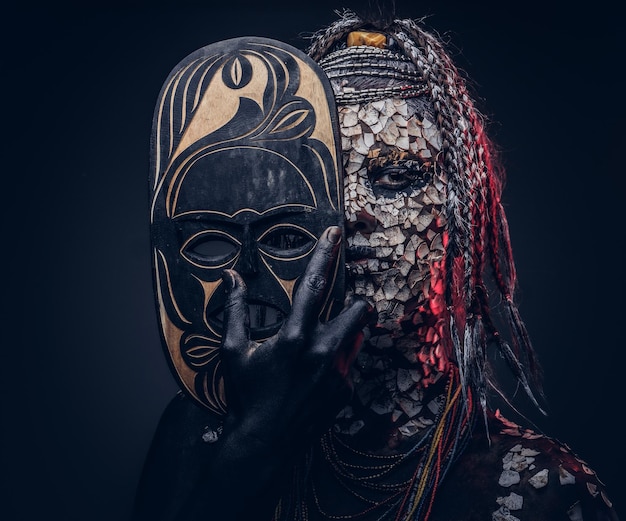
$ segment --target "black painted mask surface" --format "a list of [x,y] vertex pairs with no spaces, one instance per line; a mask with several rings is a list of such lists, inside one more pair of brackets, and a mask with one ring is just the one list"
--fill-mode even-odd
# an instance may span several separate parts
[[[175,67],[162,88],[154,114],[151,157],[151,230],[155,287],[162,336],[170,364],[183,388],[201,404],[221,414],[226,408],[219,356],[225,295],[221,277],[223,269],[236,269],[247,283],[252,338],[261,341],[277,332],[290,309],[293,293],[319,236],[328,225],[343,225],[342,183],[339,164],[337,118],[332,92],[322,71],[304,53],[283,43],[260,38],[239,38],[211,44],[193,53]],[[342,300],[343,269],[336,274],[335,291],[324,313],[332,315],[335,301]]]

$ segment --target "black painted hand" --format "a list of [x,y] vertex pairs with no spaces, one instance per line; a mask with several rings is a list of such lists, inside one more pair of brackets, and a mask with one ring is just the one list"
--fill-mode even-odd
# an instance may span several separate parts
[[250,340],[248,309],[246,303],[246,286],[240,275],[232,270],[226,271],[224,277],[229,290],[226,304],[222,353],[228,408],[225,429],[242,429],[251,438],[269,447],[294,447],[294,441],[298,440],[297,446],[305,445],[311,436],[327,428],[336,414],[349,398],[352,388],[348,371],[360,347],[363,327],[372,313],[363,300],[351,300],[333,320],[323,323],[319,319],[329,288],[329,275],[336,265],[341,238],[339,227],[331,227],[322,234],[293,299],[292,310],[277,334],[261,343]]

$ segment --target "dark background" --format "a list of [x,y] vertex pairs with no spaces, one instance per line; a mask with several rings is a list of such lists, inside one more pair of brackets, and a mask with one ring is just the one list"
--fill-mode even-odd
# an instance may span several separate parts
[[[2,257],[4,261],[1,462],[0,510],[5,520],[126,521],[146,450],[162,408],[176,389],[160,347],[152,290],[148,236],[148,154],[152,111],[163,80],[180,59],[203,45],[229,37],[251,35],[273,37],[302,48],[307,42],[299,37],[335,20],[334,10],[356,3],[319,1],[276,5],[228,0],[217,8],[208,3],[178,3],[176,8],[149,8],[131,4],[88,8],[66,5],[47,10],[28,3],[4,12],[2,122],[4,137]],[[474,80],[480,106],[491,121],[491,134],[502,150],[509,177],[504,195],[519,272],[521,310],[544,367],[552,417],[544,423],[547,431],[567,443],[599,473],[622,516],[626,516],[624,437],[624,274],[622,213],[624,202],[624,38],[617,11],[603,1],[582,4],[533,2],[473,5],[469,2],[415,2],[397,5],[399,16],[417,18],[429,14],[428,24],[449,40],[458,63]]]

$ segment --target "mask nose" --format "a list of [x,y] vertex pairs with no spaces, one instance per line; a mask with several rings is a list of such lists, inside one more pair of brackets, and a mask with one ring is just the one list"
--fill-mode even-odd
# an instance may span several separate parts
[[242,275],[256,275],[259,271],[259,257],[258,246],[248,225],[244,227],[240,259],[238,265],[235,269]]

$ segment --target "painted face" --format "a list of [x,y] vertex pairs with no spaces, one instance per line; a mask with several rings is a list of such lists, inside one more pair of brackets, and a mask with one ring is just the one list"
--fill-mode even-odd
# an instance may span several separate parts
[[366,103],[341,106],[339,112],[345,173],[345,214],[347,225],[347,255],[350,286],[356,294],[364,296],[378,311],[380,328],[394,336],[401,335],[405,321],[419,319],[418,315],[435,311],[431,308],[442,303],[436,296],[442,287],[439,271],[445,244],[445,221],[443,210],[446,194],[446,177],[438,165],[441,137],[425,102],[412,99],[385,99]]
[[[388,415],[397,431],[397,438],[411,436],[432,423],[439,404],[436,400],[424,402],[424,389],[438,378],[445,365],[441,344],[443,297],[442,263],[446,238],[446,225],[443,211],[446,194],[446,178],[439,166],[441,139],[427,102],[417,99],[408,100],[396,98],[341,106],[339,110],[344,166],[344,187],[347,248],[348,287],[355,293],[364,297],[378,312],[378,326],[366,331],[366,342],[353,368],[353,379],[360,412],[356,417],[352,407],[345,408],[337,419],[336,428],[347,434],[357,434],[367,422],[368,414]],[[389,355],[391,347],[409,361],[398,367],[397,358]]]
[[247,284],[252,339],[260,341],[276,333],[290,309],[293,294],[319,236],[330,225],[343,223],[336,112],[325,76],[306,55],[282,43],[258,38],[241,38],[210,45],[189,56],[174,69],[163,88],[155,114],[153,141],[153,192],[151,225],[156,293],[164,345],[175,374],[192,397],[216,413],[224,412],[226,407],[219,355],[225,294],[221,277],[224,269],[237,269]]

